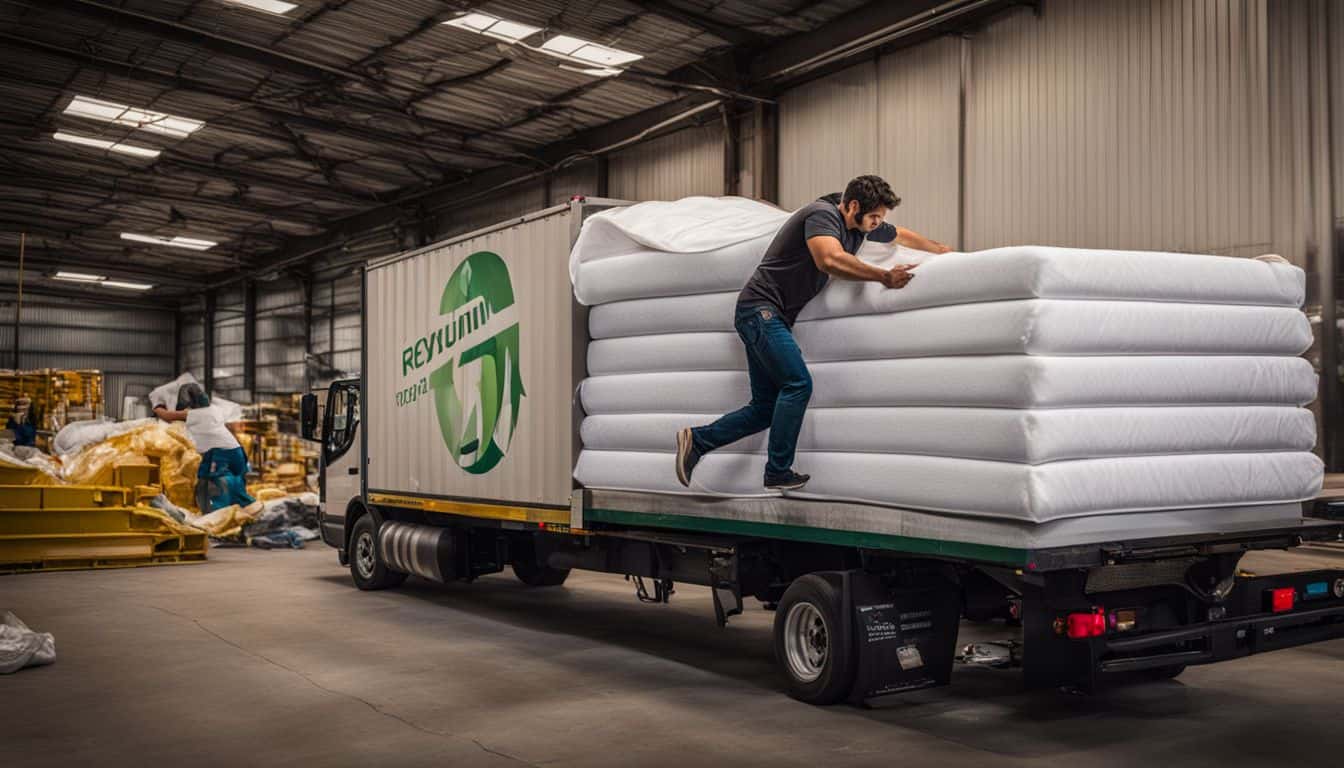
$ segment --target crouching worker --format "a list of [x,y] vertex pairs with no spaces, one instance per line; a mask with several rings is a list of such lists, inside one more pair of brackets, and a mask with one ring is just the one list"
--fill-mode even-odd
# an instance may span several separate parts
[[[211,405],[209,398],[198,383],[190,382],[182,385],[178,392],[177,410],[170,410],[164,405],[155,406],[154,413],[163,421],[183,421],[202,460],[197,474],[196,499],[198,508],[202,514],[230,505],[248,506],[255,500],[246,493],[246,475],[249,470],[246,455],[237,439],[227,427],[219,407]],[[218,494],[211,494],[212,484],[217,484],[223,491]]]
[[13,402],[13,410],[4,427],[13,433],[13,444],[17,447],[36,447],[36,426],[31,419],[31,399],[25,396],[20,396]]

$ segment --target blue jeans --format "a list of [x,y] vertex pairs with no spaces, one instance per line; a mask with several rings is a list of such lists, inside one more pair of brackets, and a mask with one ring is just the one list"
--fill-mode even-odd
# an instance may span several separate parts
[[[246,491],[246,475],[249,470],[245,452],[240,447],[231,449],[213,448],[204,453],[198,470],[197,497],[198,507],[202,514],[233,504],[246,507],[255,501]],[[223,492],[211,498],[210,483],[215,483]]]
[[781,475],[792,468],[799,431],[812,391],[812,380],[800,350],[788,326],[773,307],[766,305],[738,305],[735,317],[735,327],[745,346],[751,392],[751,403],[709,424],[692,430],[692,438],[697,450],[705,453],[769,428],[768,457],[765,473],[767,479]]

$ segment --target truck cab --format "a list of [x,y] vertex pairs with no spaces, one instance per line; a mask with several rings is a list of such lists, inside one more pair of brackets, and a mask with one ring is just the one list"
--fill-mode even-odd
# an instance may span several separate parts
[[359,378],[334,380],[324,392],[305,394],[301,406],[303,437],[320,443],[319,484],[322,539],[328,544],[344,552],[347,514],[349,509],[362,498],[362,453],[359,447],[361,420],[361,392]]

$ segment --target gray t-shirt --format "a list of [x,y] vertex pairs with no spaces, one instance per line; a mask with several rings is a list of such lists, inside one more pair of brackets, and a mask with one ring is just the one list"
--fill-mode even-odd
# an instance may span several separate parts
[[[818,200],[795,211],[785,222],[769,245],[761,262],[739,295],[738,306],[770,305],[791,327],[802,308],[825,287],[829,277],[817,268],[806,241],[814,236],[832,236],[839,240],[845,251],[855,254],[865,238],[861,230],[846,228],[844,219],[837,206],[824,200]],[[891,242],[897,237],[896,227],[885,222],[866,236],[870,241]]]

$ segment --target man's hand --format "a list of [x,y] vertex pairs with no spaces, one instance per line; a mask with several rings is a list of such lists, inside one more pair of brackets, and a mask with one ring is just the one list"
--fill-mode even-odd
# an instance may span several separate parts
[[912,230],[902,227],[897,227],[898,236],[895,241],[896,244],[935,255],[949,252],[951,248],[937,241],[927,238]]
[[913,279],[914,275],[911,271],[916,265],[902,264],[884,272],[881,281],[884,286],[889,289],[899,289],[904,287]]

